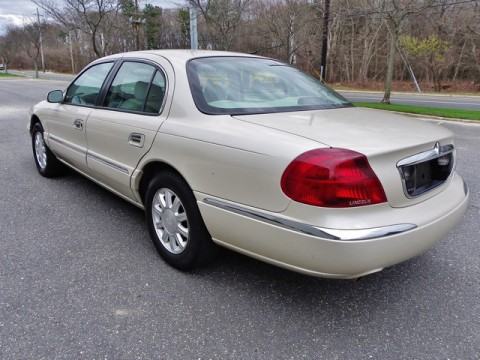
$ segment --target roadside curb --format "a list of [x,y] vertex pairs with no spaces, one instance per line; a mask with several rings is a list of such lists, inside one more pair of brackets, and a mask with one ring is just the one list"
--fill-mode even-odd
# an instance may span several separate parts
[[57,81],[69,82],[73,80],[74,79],[76,75],[71,74],[61,73],[52,72],[48,71],[44,73],[40,71],[39,72],[39,77],[37,78],[34,77],[33,74],[20,70],[12,69],[10,69],[14,75],[20,76],[26,79],[36,80]]
[[410,117],[421,118],[429,120],[436,120],[448,122],[457,123],[461,122],[471,124],[480,125],[480,121],[474,120],[465,119],[457,118],[450,118],[435,116],[430,115],[426,115],[411,113],[386,110],[384,111],[389,111],[393,113],[410,116]]
[[[480,95],[462,94],[450,93],[452,94],[438,93],[428,93],[406,92],[401,92],[394,91],[396,92],[392,92],[392,95],[408,95],[423,96],[428,97],[426,96],[445,97],[463,97],[468,98],[479,99]],[[341,93],[343,92],[348,93],[381,94],[385,93],[383,91],[371,90],[356,90],[336,89],[333,87],[334,90]]]

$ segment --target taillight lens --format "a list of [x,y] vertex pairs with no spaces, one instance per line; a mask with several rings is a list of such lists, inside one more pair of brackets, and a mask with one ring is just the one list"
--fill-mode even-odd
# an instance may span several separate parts
[[351,150],[336,148],[325,148],[312,150],[302,154],[292,161],[283,173],[281,181],[281,187],[284,193],[293,200],[310,205],[339,208],[362,206],[386,202],[385,192],[380,182],[363,154]]

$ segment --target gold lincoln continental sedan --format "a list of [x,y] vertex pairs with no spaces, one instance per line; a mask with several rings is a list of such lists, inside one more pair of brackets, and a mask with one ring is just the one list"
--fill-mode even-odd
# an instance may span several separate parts
[[348,101],[316,80],[295,68],[273,59],[228,52],[176,50],[123,53],[105,57],[88,65],[65,90],[51,91],[46,99],[32,108],[28,126],[32,139],[34,160],[40,174],[48,178],[61,174],[65,164],[128,201],[145,210],[148,230],[156,248],[164,260],[176,268],[187,270],[208,262],[216,253],[219,245],[273,264],[310,275],[338,278],[355,278],[372,273],[420,254],[444,236],[462,217],[468,202],[468,188],[455,169],[455,147],[452,132],[440,126],[388,112],[353,107]]

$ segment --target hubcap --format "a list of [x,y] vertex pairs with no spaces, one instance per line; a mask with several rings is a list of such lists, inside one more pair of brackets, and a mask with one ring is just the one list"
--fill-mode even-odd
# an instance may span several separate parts
[[42,133],[36,131],[34,139],[34,144],[36,159],[41,169],[45,169],[45,168],[47,164],[47,156],[46,149]]
[[165,188],[161,188],[156,193],[152,202],[152,216],[155,229],[158,238],[165,249],[174,254],[179,254],[185,250],[189,237],[189,226],[186,211],[180,199],[172,190]]

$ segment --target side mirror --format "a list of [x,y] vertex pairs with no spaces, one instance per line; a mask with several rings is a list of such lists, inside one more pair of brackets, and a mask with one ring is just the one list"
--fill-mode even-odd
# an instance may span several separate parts
[[63,92],[62,90],[52,90],[54,91],[50,91],[47,96],[47,101],[51,103],[58,103],[62,102],[64,97]]

